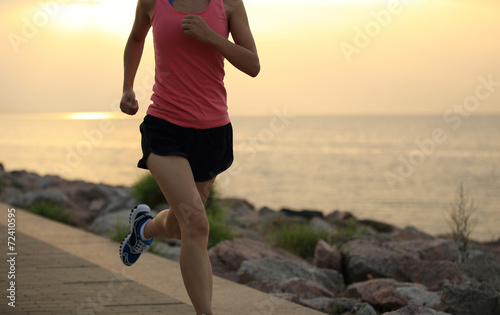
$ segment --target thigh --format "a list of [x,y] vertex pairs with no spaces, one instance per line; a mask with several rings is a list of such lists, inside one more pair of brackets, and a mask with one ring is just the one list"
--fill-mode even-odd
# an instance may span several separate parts
[[205,204],[207,200],[214,182],[215,180],[215,178],[211,179],[211,180],[203,182],[197,182],[195,183],[198,191],[202,200],[203,204]]
[[197,186],[194,180],[190,165],[186,158],[178,155],[174,155],[160,156],[152,153],[148,158],[147,163],[148,168],[158,184],[176,217],[182,230],[185,226],[194,222],[205,221],[207,220],[204,203]]

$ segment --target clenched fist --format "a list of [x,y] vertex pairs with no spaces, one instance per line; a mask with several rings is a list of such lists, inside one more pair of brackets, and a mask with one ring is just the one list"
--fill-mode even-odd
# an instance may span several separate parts
[[181,26],[183,27],[184,33],[206,43],[210,42],[216,33],[204,20],[202,17],[195,15],[187,15],[184,19]]
[[122,98],[120,104],[120,108],[123,113],[130,115],[135,115],[137,112],[139,108],[138,102],[136,98],[135,92],[132,90],[127,90],[123,92]]

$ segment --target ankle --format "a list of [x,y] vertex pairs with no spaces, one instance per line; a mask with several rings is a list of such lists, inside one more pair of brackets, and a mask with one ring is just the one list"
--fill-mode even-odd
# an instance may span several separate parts
[[148,224],[152,224],[152,219],[149,220],[147,220],[141,227],[140,237],[143,238],[143,242],[145,240],[149,240],[155,236],[153,235],[152,235],[150,227],[148,230]]

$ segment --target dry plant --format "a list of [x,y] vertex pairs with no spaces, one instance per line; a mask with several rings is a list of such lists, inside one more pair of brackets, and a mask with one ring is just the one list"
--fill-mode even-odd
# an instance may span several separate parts
[[452,236],[454,240],[458,245],[460,253],[459,262],[464,262],[468,257],[468,246],[471,234],[478,222],[477,218],[474,217],[475,212],[477,211],[477,207],[474,203],[473,198],[468,196],[463,184],[462,183],[457,191],[455,202],[450,208],[448,222],[451,229]]

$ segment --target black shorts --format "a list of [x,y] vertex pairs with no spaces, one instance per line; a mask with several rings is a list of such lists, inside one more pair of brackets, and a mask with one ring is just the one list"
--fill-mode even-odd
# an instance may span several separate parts
[[223,126],[207,129],[198,129],[182,127],[156,117],[147,114],[140,126],[142,138],[141,143],[143,156],[138,163],[139,168],[147,169],[146,161],[151,153],[161,156],[172,155],[179,155],[185,157],[189,162],[196,182],[202,182],[210,180],[229,168],[233,161],[233,140],[232,127],[231,123]]

